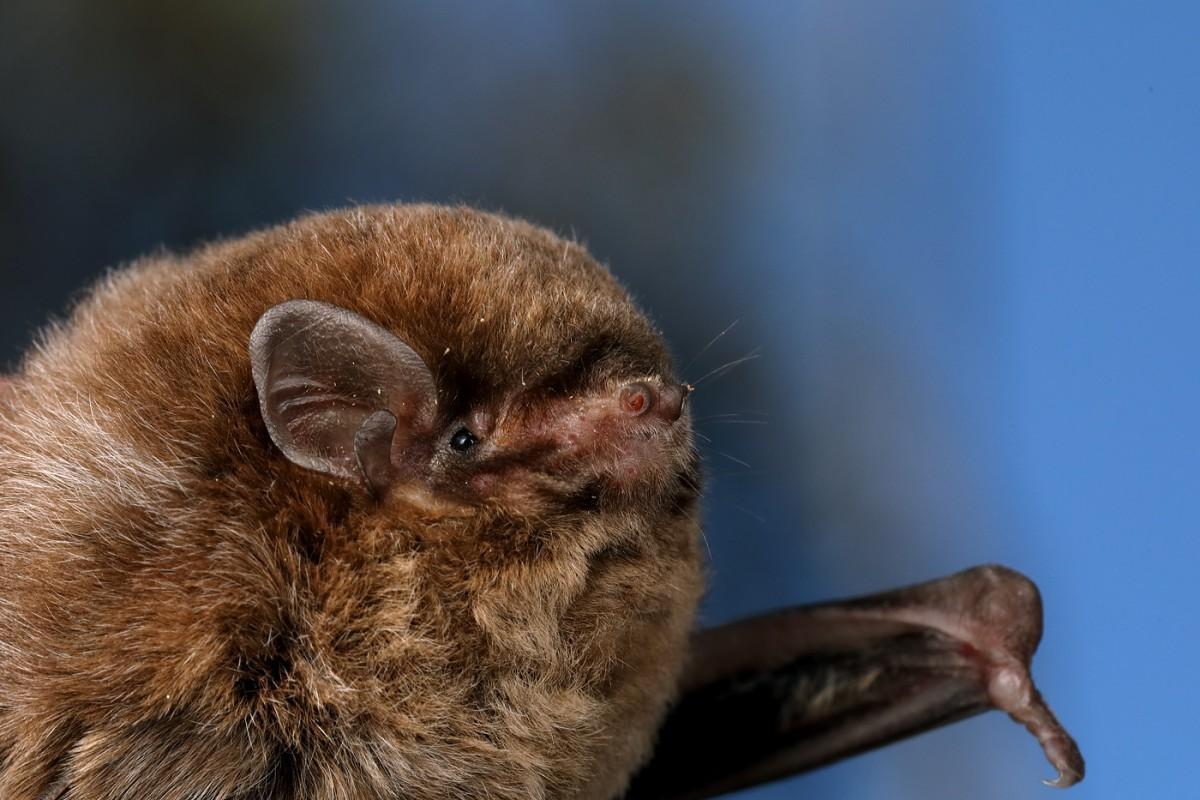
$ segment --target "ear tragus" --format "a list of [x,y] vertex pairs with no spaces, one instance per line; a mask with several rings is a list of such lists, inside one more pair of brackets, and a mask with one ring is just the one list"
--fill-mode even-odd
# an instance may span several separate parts
[[391,451],[394,434],[405,434],[405,439],[430,424],[437,398],[431,371],[411,347],[388,330],[344,308],[309,300],[293,300],[274,306],[261,316],[250,337],[250,360],[263,418],[273,441],[289,460],[303,467],[336,476],[361,480],[374,492],[382,492],[392,479]]

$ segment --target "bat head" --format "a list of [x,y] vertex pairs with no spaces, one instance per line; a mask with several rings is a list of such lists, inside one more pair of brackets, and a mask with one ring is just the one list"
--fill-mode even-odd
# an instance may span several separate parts
[[[106,281],[32,357],[20,381],[23,396],[45,398],[36,414],[18,415],[4,440],[13,470],[0,484],[0,519],[37,521],[56,552],[13,549],[4,565],[27,577],[7,594],[32,615],[50,599],[64,622],[50,631],[3,630],[10,661],[50,659],[52,679],[22,683],[0,711],[0,745],[11,754],[0,790],[68,784],[87,797],[113,786],[172,799],[217,786],[233,798],[612,797],[645,756],[677,681],[701,584],[697,513],[698,473],[686,400],[660,338],[614,280],[579,247],[532,226],[457,208],[384,207],[318,216],[178,259],[147,262]],[[49,420],[61,431],[57,438],[21,436]],[[69,452],[79,480],[65,480],[59,466]],[[60,572],[64,558],[81,566],[70,580]]]

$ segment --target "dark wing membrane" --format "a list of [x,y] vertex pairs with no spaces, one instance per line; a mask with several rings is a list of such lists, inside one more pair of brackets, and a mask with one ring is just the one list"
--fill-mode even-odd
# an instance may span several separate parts
[[868,597],[783,611],[700,632],[693,640],[692,662],[678,703],[663,726],[653,759],[633,781],[626,799],[686,800],[711,797],[811,769],[995,708],[1006,711],[1038,738],[1059,776],[1050,785],[1067,787],[1083,778],[1084,764],[1078,748],[1044,703],[1029,676],[1030,661],[1041,637],[1041,604],[1035,585],[1019,574],[1001,567],[980,567],[936,581]]

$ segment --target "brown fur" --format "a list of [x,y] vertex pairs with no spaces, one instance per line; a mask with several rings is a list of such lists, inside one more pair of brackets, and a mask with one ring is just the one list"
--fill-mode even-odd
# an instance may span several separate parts
[[558,502],[580,487],[564,476],[561,497],[442,505],[396,494],[379,503],[357,485],[300,469],[273,448],[260,416],[246,350],[250,331],[268,306],[304,297],[342,306],[379,323],[407,341],[434,371],[443,421],[540,393],[671,371],[662,342],[613,279],[579,247],[526,224],[469,210],[416,206],[364,208],[312,217],[187,255],[149,259],[111,276],[37,346],[13,380],[0,430],[0,792],[4,800],[152,798],[366,800],[373,798],[607,798],[619,793],[647,751],[676,680],[700,585],[693,451],[686,425],[634,491],[612,493],[595,507]]

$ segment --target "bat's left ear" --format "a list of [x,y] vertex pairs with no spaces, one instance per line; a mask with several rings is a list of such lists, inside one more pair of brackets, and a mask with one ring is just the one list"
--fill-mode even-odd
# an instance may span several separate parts
[[272,307],[258,320],[250,339],[250,359],[263,417],[272,440],[289,460],[305,468],[340,477],[361,480],[373,491],[380,494],[394,481],[396,462],[431,424],[436,404],[435,384],[429,368],[409,345],[390,331],[347,309],[316,301],[292,300]]

